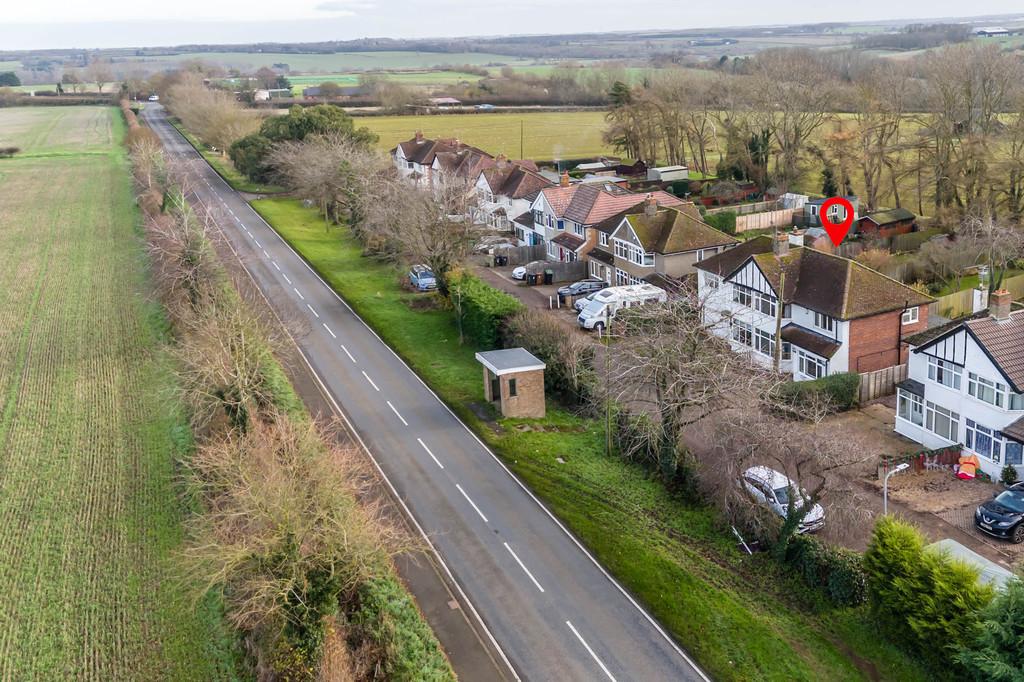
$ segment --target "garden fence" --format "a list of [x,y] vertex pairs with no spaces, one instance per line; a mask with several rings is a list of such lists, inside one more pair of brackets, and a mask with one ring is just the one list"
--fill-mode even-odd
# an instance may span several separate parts
[[907,378],[908,372],[908,364],[901,364],[870,372],[860,372],[859,401],[861,405],[880,397],[894,394],[896,384]]
[[896,456],[884,456],[880,458],[878,469],[878,480],[883,480],[885,475],[894,468],[903,463],[910,463],[910,469],[915,472],[937,469],[950,469],[959,462],[963,446],[959,444],[931,450],[927,449],[912,453]]
[[[952,319],[973,313],[973,289],[968,289],[939,297],[935,307],[937,314],[943,317]],[[1004,279],[1002,286],[1010,292],[1014,300],[1024,297],[1024,274]]]

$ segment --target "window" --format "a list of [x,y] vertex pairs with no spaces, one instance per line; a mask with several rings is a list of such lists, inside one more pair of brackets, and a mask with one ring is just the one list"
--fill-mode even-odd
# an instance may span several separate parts
[[901,389],[898,393],[898,411],[897,413],[899,417],[918,426],[923,426],[924,422],[924,414],[923,399],[919,396]]
[[750,347],[752,344],[752,331],[750,325],[741,321],[735,319],[731,321],[731,331],[732,339],[743,346]]
[[710,289],[717,289],[720,284],[720,279],[718,276],[711,273],[704,272],[703,276],[706,287]]
[[517,397],[517,381],[514,377],[508,380],[508,391],[509,397]]
[[633,276],[624,270],[620,269],[616,269],[616,284],[620,286],[638,284],[642,283],[641,279]]
[[581,236],[585,236],[585,227],[582,225],[577,223],[573,223],[573,230],[576,235]]
[[534,210],[533,215],[535,224],[542,225],[543,227],[544,221],[544,216],[542,210]]
[[754,338],[754,348],[760,353],[772,357],[774,356],[775,342],[773,337],[770,333],[760,329],[755,329]]
[[835,329],[835,319],[822,313],[816,312],[814,314],[814,326],[830,333],[834,333]]
[[901,320],[903,325],[907,325],[917,323],[919,320],[919,307],[913,307],[905,310],[902,314]]
[[928,375],[929,379],[938,383],[960,391],[962,378],[962,368],[952,362],[929,356]]
[[1005,464],[1012,465],[1021,465],[1024,461],[1024,446],[1019,442],[1012,440],[1005,440],[1004,444]]
[[762,292],[755,292],[753,304],[753,308],[763,314],[774,318],[776,314],[776,298],[769,294]]
[[815,379],[827,375],[827,361],[802,352],[797,354],[799,359],[798,365],[800,373]]
[[406,167],[409,169],[414,169],[415,165],[415,163],[411,161],[409,161],[406,163]]
[[557,229],[560,231],[564,230],[564,220],[560,218],[557,222]]
[[1009,396],[1009,410],[1024,410],[1024,394],[1016,393],[1011,393]]
[[959,414],[946,409],[929,401],[926,404],[926,428],[936,434],[954,443],[958,441]]
[[616,239],[614,242],[614,252],[615,256],[621,258],[629,260],[629,246],[626,242]]
[[968,393],[979,400],[1002,408],[1006,402],[1005,397],[1006,389],[1005,385],[982,377],[972,372],[968,372]]
[[792,356],[792,346],[790,342],[784,341],[782,343],[781,360],[786,361],[791,360]]
[[996,463],[1001,462],[1002,438],[1001,433],[977,423],[970,419],[965,419],[965,443],[966,447]]
[[608,234],[603,232],[599,232],[599,244],[602,246],[608,246]]
[[733,302],[749,307],[751,306],[752,296],[752,291],[742,286],[736,285],[733,289]]

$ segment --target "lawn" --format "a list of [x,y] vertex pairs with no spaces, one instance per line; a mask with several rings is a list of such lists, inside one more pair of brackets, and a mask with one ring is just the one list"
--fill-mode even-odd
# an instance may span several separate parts
[[432,116],[400,116],[360,117],[357,123],[365,126],[380,136],[379,147],[384,150],[391,149],[399,142],[412,138],[416,130],[422,130],[428,138],[454,137],[494,154],[503,153],[513,158],[525,158],[539,161],[584,158],[613,153],[613,149],[602,141],[602,134],[606,126],[603,111],[574,112],[449,114]]
[[533,62],[520,57],[478,52],[449,53],[411,51],[368,51],[315,54],[256,52],[202,52],[167,55],[138,57],[125,61],[130,62],[165,62],[178,63],[195,60],[217,64],[227,68],[235,68],[254,71],[261,67],[272,67],[276,64],[287,64],[290,70],[302,73],[339,73],[353,70],[400,69],[428,68],[437,66],[470,64],[475,66],[528,64]]
[[181,545],[183,510],[174,462],[188,444],[187,421],[176,403],[166,348],[166,325],[159,308],[150,302],[145,258],[127,164],[120,145],[124,124],[115,109],[103,107],[0,109],[0,137],[27,150],[26,156],[0,161],[0,413],[0,592],[0,679],[233,679],[235,667],[232,639],[213,600],[194,603],[186,595],[189,585],[175,577],[171,561]]
[[[437,70],[425,70],[421,71],[406,71],[373,73],[389,81],[411,86],[435,86],[452,85],[465,81],[473,83],[480,80],[481,76],[475,74],[457,71]],[[343,73],[291,76],[287,79],[292,85],[292,91],[297,96],[301,96],[303,88],[320,85],[325,82],[331,82],[343,87],[357,86],[363,74],[356,72]]]
[[317,213],[294,200],[272,199],[252,202],[255,207],[505,461],[548,504],[716,679],[854,680],[868,678],[914,680],[927,677],[913,662],[878,637],[864,610],[831,609],[765,556],[746,557],[737,550],[732,537],[711,509],[676,499],[640,468],[605,455],[602,421],[577,417],[550,403],[544,430],[519,431],[516,420],[504,420],[498,433],[475,417],[468,403],[484,401],[473,347],[460,345],[451,314],[441,309],[415,310],[408,304],[417,295],[401,291],[395,266],[362,257],[360,245],[342,228],[326,231]]

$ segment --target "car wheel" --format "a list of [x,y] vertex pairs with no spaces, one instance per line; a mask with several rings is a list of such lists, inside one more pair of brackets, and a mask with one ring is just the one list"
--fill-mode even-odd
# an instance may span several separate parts
[[1020,522],[1015,528],[1012,533],[1011,539],[1014,544],[1021,544],[1024,540],[1024,522]]
[[595,331],[598,335],[602,335],[605,327],[604,323],[599,322],[594,325],[594,329]]

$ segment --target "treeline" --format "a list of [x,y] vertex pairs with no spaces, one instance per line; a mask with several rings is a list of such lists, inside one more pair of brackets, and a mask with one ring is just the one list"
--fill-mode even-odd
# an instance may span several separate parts
[[450,680],[455,678],[438,643],[394,573],[392,556],[416,548],[410,537],[387,520],[357,451],[336,445],[330,434],[308,417],[274,356],[280,342],[276,325],[259,314],[257,303],[241,300],[221,266],[213,245],[217,231],[213,215],[189,202],[188,175],[171,166],[153,132],[141,127],[124,103],[132,165],[145,218],[156,292],[170,319],[181,400],[190,408],[195,446],[182,463],[189,510],[186,546],[180,558],[185,584],[219,594],[227,618],[239,633],[246,666],[257,680]]
[[973,28],[968,24],[910,24],[898,33],[881,33],[860,38],[857,42],[858,47],[865,49],[904,50],[914,50],[932,48],[948,44],[965,42],[969,40],[973,33]]

